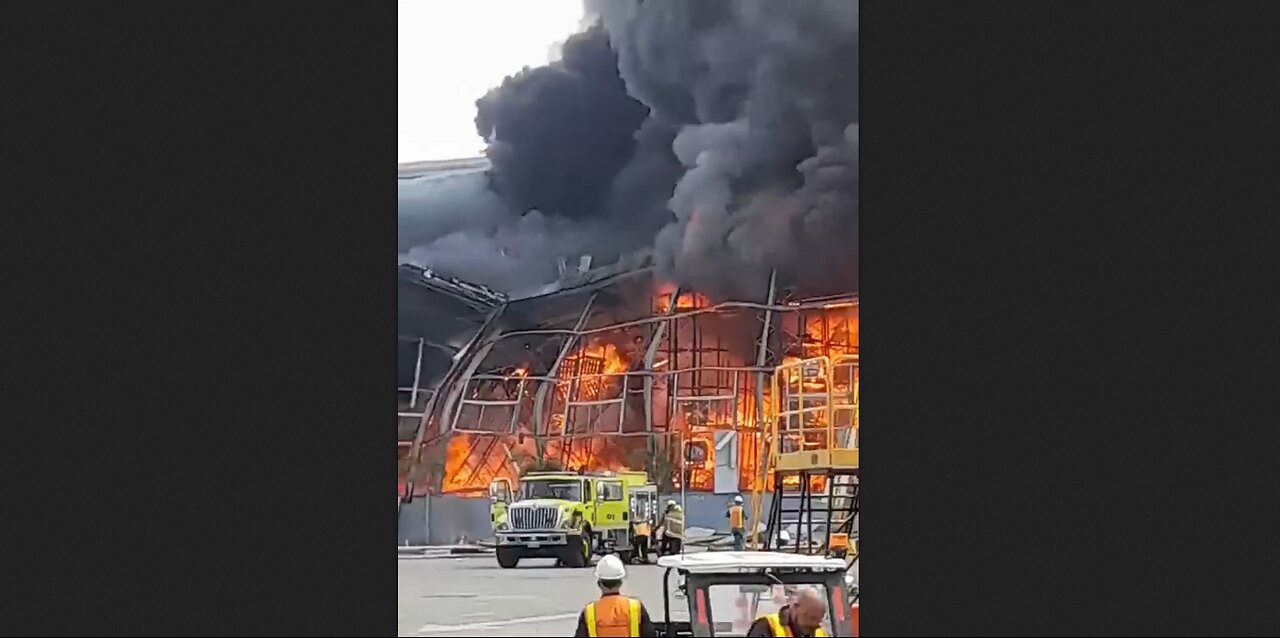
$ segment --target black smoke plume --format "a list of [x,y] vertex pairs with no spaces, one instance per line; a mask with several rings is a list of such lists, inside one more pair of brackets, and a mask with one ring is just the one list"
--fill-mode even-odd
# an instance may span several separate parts
[[[772,268],[778,270],[782,281],[812,293],[856,290],[858,226],[858,2],[846,0],[586,0],[586,12],[597,24],[566,41],[561,59],[547,66],[520,71],[478,101],[477,129],[488,142],[490,188],[508,210],[463,233],[507,260],[496,271],[464,256],[471,248],[459,240],[452,254],[455,277],[476,279],[467,268],[501,288],[504,278],[554,278],[556,258],[591,252],[597,259],[642,245],[653,246],[661,275],[712,296],[759,297]],[[530,210],[540,211],[539,221],[524,228],[519,220]],[[548,248],[550,254],[528,249],[514,255],[511,246]],[[439,238],[427,252],[440,259]],[[477,221],[490,219],[486,213],[464,213]]]
[[545,216],[535,211],[522,213],[490,190],[485,173],[474,173],[457,176],[403,180],[398,185],[399,263],[411,263],[431,268],[439,273],[508,292],[518,292],[533,289],[555,279],[558,273],[557,255],[580,255],[593,236],[600,234],[594,222]]
[[651,116],[679,127],[671,148],[684,170],[673,189],[667,206],[674,218],[660,232],[655,244],[660,268],[676,281],[713,293],[758,297],[770,269],[778,269],[783,279],[813,292],[856,289],[858,202],[858,3],[845,0],[702,0],[587,0],[588,11],[600,16],[618,56],[620,71],[630,94],[651,108]]
[[477,132],[488,142],[487,156],[494,166],[491,175],[494,190],[522,210],[533,209],[569,218],[599,216],[613,176],[630,160],[636,147],[634,133],[649,111],[626,93],[606,32],[598,25],[569,38],[562,47],[561,58],[546,67],[528,68],[510,77],[477,101]]

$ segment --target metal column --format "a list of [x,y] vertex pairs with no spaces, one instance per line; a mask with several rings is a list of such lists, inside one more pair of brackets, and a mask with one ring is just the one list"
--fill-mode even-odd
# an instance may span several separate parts
[[593,294],[587,301],[573,329],[573,333],[567,336],[546,376],[550,380],[542,382],[535,397],[534,411],[533,415],[534,423],[533,433],[537,455],[537,460],[540,464],[545,460],[546,430],[543,414],[543,408],[547,393],[555,384],[554,380],[565,358],[576,344],[580,336],[578,333],[582,330],[587,321],[597,295]]

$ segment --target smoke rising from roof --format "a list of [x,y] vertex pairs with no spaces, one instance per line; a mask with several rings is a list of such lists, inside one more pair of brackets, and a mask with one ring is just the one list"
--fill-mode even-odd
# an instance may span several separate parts
[[477,130],[486,138],[492,167],[487,188],[471,183],[473,199],[444,208],[411,222],[407,233],[402,199],[401,253],[459,277],[505,289],[537,279],[554,280],[557,257],[589,253],[601,258],[641,246],[653,246],[662,276],[714,296],[759,297],[770,269],[777,268],[783,280],[813,292],[857,289],[858,201],[858,2],[846,0],[586,0],[585,9],[597,24],[567,40],[559,61],[515,74],[477,101]]
[[399,229],[398,261],[428,267],[443,274],[506,291],[530,289],[555,279],[557,274],[557,255],[577,254],[594,236],[604,234],[593,220],[581,221],[545,216],[537,211],[522,214],[490,189],[487,176],[481,172],[441,178],[408,180],[399,182],[398,215]]

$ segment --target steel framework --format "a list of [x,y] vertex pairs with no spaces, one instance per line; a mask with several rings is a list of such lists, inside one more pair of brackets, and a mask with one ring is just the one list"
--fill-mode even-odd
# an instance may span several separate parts
[[[662,473],[661,462],[671,463],[676,443],[682,442],[672,482],[721,491],[758,490],[767,485],[771,463],[761,463],[770,440],[769,416],[778,400],[770,390],[778,365],[814,354],[851,357],[856,377],[857,295],[796,300],[770,274],[767,297],[758,301],[733,300],[716,303],[677,288],[662,289],[647,262],[633,269],[617,266],[575,274],[579,277],[536,295],[475,305],[483,316],[467,339],[456,339],[448,369],[430,376],[422,372],[423,337],[410,341],[402,356],[416,358],[411,389],[402,390],[400,435],[408,496],[425,480],[431,492],[479,490],[487,487],[486,475],[517,473],[517,452],[538,462],[593,464],[606,455],[627,466],[643,461],[651,472]],[[733,485],[717,485],[716,465],[733,471]],[[856,422],[856,405],[841,405],[831,411]]]

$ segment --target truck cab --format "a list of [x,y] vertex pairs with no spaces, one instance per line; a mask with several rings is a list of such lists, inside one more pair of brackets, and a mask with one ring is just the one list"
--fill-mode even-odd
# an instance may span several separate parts
[[513,492],[507,479],[497,479],[490,484],[491,512],[498,563],[505,568],[515,567],[522,558],[555,558],[558,566],[585,567],[593,554],[616,553],[628,561],[634,551],[636,534],[633,525],[633,514],[639,507],[648,513],[649,502],[656,501],[656,486],[650,485],[644,472],[596,473],[549,472],[531,472],[522,477],[518,489]]

